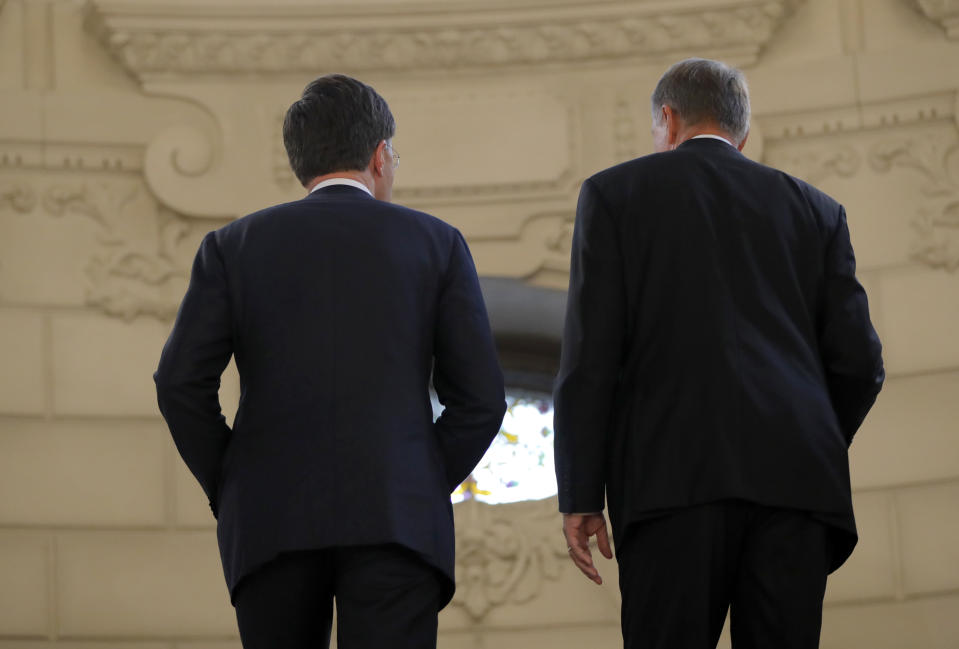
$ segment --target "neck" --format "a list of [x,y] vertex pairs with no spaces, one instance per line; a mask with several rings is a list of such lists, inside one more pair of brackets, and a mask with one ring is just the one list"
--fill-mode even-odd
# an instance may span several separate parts
[[705,125],[692,125],[680,131],[676,139],[677,146],[690,139],[699,135],[712,135],[721,137],[728,141],[735,146],[738,144],[731,135],[718,127]]
[[374,193],[375,186],[373,178],[367,169],[363,171],[339,171],[316,177],[309,182],[306,186],[307,191],[310,192],[320,183],[326,180],[337,178],[351,179],[360,183],[368,187],[371,193]]

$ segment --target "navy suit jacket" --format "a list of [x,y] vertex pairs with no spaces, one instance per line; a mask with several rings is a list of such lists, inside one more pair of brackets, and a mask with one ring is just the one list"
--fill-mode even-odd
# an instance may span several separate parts
[[555,445],[560,509],[565,512],[602,511],[605,493],[615,537],[620,540],[630,524],[667,510],[725,499],[741,499],[760,504],[811,511],[839,531],[832,569],[843,563],[856,541],[846,449],[880,390],[884,376],[879,340],[870,322],[865,293],[855,277],[855,263],[843,208],[835,200],[796,178],[749,160],[733,147],[715,139],[694,139],[672,151],[642,157],[605,170],[586,180],[581,190],[574,232],[570,286],[560,371],[555,388]]
[[[467,244],[456,229],[429,215],[375,199],[357,188],[333,185],[297,201],[253,213],[205,236],[196,257],[189,287],[155,373],[159,403],[178,450],[208,496],[215,516],[222,561],[231,596],[241,578],[282,552],[329,547],[395,543],[411,548],[445,575],[447,602],[454,588],[454,537],[450,492],[470,473],[499,429],[505,409],[504,388],[482,295]],[[233,354],[241,378],[241,399],[232,430],[225,423],[217,396],[220,375]],[[434,387],[446,410],[434,424],[428,391],[432,372]]]

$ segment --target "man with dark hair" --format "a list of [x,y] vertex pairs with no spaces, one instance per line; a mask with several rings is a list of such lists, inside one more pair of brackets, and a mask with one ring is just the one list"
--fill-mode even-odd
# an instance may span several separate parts
[[[371,87],[347,76],[329,75],[313,81],[285,117],[283,136],[293,170],[310,194],[304,199],[258,211],[205,236],[197,255],[189,287],[155,375],[159,404],[181,455],[208,496],[217,526],[221,557],[243,644],[248,649],[289,649],[328,646],[335,598],[340,648],[435,647],[438,611],[450,601],[454,589],[453,520],[449,494],[476,465],[499,429],[505,409],[503,382],[474,265],[463,237],[456,229],[429,215],[389,203],[398,158],[390,143],[396,126],[388,105]],[[232,431],[221,416],[217,393],[220,376],[233,354],[241,377],[241,400]],[[430,375],[444,411],[434,424],[428,391]]]
[[808,648],[818,646],[826,577],[847,559],[857,539],[851,500],[847,450],[884,380],[880,343],[870,322],[866,297],[855,276],[855,262],[842,206],[812,186],[741,155],[749,126],[749,100],[743,73],[715,61],[691,58],[668,69],[652,94],[654,153],[605,170],[584,181],[577,208],[568,304],[560,370],[555,389],[555,460],[564,530],[572,560],[591,580],[602,583],[587,542],[595,534],[602,555],[612,557],[603,508],[608,505],[618,559],[625,647],[714,648],[729,610],[733,648]]

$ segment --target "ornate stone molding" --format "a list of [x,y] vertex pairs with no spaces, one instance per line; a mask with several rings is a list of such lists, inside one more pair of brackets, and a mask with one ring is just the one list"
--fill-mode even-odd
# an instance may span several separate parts
[[910,169],[920,174],[926,182],[920,187],[925,199],[912,223],[918,236],[913,246],[912,257],[933,267],[956,271],[959,267],[959,134],[954,133],[950,138],[931,136],[920,138],[896,138],[883,141],[874,146],[869,156],[870,163],[878,172],[887,172],[896,167]]
[[937,22],[944,27],[949,37],[955,39],[959,39],[959,0],[912,0],[920,11],[929,18]]
[[480,620],[493,608],[508,604],[522,604],[541,594],[546,582],[557,579],[567,555],[560,528],[560,519],[554,498],[544,500],[492,506],[472,500],[454,506],[456,522],[456,554],[457,590],[452,603],[463,608],[475,620]]
[[86,303],[108,314],[129,320],[139,315],[148,315],[163,319],[172,319],[186,285],[189,265],[184,256],[191,253],[180,244],[190,229],[184,220],[170,214],[162,215],[139,181],[114,180],[103,182],[71,182],[51,185],[43,192],[43,204],[46,211],[54,216],[77,214],[91,219],[99,225],[98,240],[102,246],[91,255],[86,271],[90,284]]
[[83,217],[95,226],[97,246],[91,253],[84,270],[88,283],[85,303],[109,315],[129,320],[143,314],[168,321],[174,316],[186,286],[197,233],[190,221],[159,207],[139,180],[120,177],[98,178],[89,176],[84,178],[53,181],[41,188],[34,183],[0,183],[0,211],[8,208],[21,213],[40,212],[55,218]]
[[33,210],[37,202],[36,194],[32,187],[26,184],[20,183],[17,184],[4,182],[0,184],[0,209],[9,208],[17,212],[23,213],[27,213]]
[[757,118],[762,125],[765,141],[796,140],[824,135],[832,136],[844,133],[851,133],[871,129],[895,127],[956,118],[959,97],[955,91],[950,91],[909,98],[820,111],[808,111],[792,114],[764,115]]
[[400,72],[580,63],[664,58],[688,52],[750,64],[799,0],[694,0],[678,3],[666,0],[583,2],[568,0],[528,0],[451,7],[448,3],[369,5],[360,10],[347,4],[314,6],[306,3],[256,6],[219,0],[205,0],[195,4],[145,3],[140,0],[90,0],[86,25],[117,59],[140,80],[212,74],[300,73],[324,70]]
[[529,280],[544,272],[562,275],[568,281],[570,254],[575,213],[573,209],[557,210],[535,213],[518,220],[521,224],[517,231],[499,231],[484,233],[468,233],[469,244],[479,267],[493,268],[496,272],[489,276],[520,278]]
[[814,185],[832,176],[849,177],[855,175],[862,166],[862,156],[852,145],[840,145],[838,146],[804,148],[800,150],[788,149],[780,149],[769,151],[766,157],[766,163],[783,170]]

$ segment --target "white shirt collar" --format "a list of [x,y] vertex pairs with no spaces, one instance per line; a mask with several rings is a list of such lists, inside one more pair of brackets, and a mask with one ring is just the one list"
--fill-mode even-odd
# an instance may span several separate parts
[[363,190],[372,197],[373,195],[369,188],[361,182],[349,178],[335,177],[323,181],[316,185],[310,192],[311,194],[323,188],[338,185],[345,185],[354,187]]
[[728,140],[720,136],[712,134],[700,134],[695,136],[689,139],[704,139],[706,138],[719,140],[725,142],[731,146],[735,146]]

